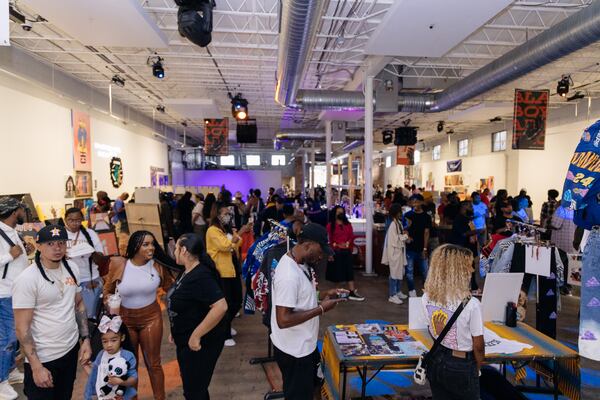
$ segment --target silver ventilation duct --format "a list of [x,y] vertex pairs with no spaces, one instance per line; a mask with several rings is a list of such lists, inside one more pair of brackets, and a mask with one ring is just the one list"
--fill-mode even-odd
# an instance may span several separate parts
[[359,147],[364,145],[364,140],[356,140],[346,144],[343,148],[343,152],[349,152]]
[[[324,131],[308,130],[287,130],[276,133],[275,138],[280,141],[305,140],[322,141],[326,141],[326,134]],[[364,132],[357,133],[355,130],[354,132],[346,134],[346,140],[360,140],[364,139]]]
[[[600,40],[600,1],[595,1],[585,8],[512,50],[441,92],[434,94],[399,94],[398,112],[438,112],[447,110],[488,91],[519,78],[545,65],[555,61]],[[352,108],[364,108],[364,95],[360,92],[300,90],[297,95],[298,106],[307,109]]]
[[278,60],[276,82],[275,101],[284,106],[290,106],[295,103],[295,99],[307,66],[307,61],[312,50],[323,11],[325,0],[286,0],[281,2],[280,26]]

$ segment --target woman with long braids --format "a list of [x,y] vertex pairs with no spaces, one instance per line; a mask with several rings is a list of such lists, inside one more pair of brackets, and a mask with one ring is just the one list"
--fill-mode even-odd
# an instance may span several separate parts
[[171,336],[177,348],[177,360],[179,365],[185,400],[206,400],[210,398],[208,390],[215,366],[224,346],[225,334],[225,323],[224,318],[228,307],[221,286],[219,274],[212,259],[207,255],[202,237],[197,234],[183,234],[177,242],[174,253],[178,263],[185,266],[185,270],[179,277],[168,293],[168,310],[171,327]]
[[134,354],[139,361],[137,346],[141,346],[143,356],[150,378],[154,399],[159,400],[165,400],[164,373],[161,364],[160,350],[163,330],[162,312],[157,300],[157,291],[160,287],[166,292],[171,286],[176,275],[181,269],[174,261],[166,255],[151,232],[145,231],[137,231],[131,235],[128,244],[125,258],[119,257],[112,258],[109,270],[105,283],[103,292],[105,303],[113,293],[118,292],[121,298],[120,314],[129,331]]

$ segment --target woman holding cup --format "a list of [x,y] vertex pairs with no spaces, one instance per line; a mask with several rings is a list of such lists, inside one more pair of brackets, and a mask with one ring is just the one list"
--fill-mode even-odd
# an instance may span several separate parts
[[145,363],[149,373],[152,388],[155,400],[165,400],[164,374],[161,365],[160,350],[163,326],[161,309],[157,301],[157,292],[160,287],[166,292],[174,281],[175,271],[182,270],[164,252],[151,232],[145,231],[136,231],[130,237],[127,248],[126,257],[115,257],[111,259],[109,272],[106,277],[103,293],[111,313],[120,315],[128,328],[134,353],[137,359],[138,346],[141,346]]

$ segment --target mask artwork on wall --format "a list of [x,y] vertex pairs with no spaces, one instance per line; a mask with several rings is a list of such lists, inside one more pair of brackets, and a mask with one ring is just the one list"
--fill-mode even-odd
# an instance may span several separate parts
[[121,158],[117,157],[113,157],[110,162],[110,174],[112,186],[115,188],[119,188],[123,182],[123,167],[122,163]]

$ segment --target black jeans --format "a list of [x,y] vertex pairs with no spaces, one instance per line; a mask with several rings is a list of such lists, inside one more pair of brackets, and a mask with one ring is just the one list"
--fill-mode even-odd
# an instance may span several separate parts
[[78,359],[79,343],[76,346],[61,358],[42,364],[52,374],[53,388],[40,388],[35,384],[31,367],[29,363],[24,363],[24,392],[29,400],[71,400],[78,363]]
[[317,349],[312,353],[304,357],[297,358],[281,351],[275,346],[274,351],[275,359],[281,371],[283,380],[283,389],[286,400],[311,400],[314,396],[315,388],[322,383],[318,375],[321,360],[320,355]]
[[191,350],[187,344],[179,346],[177,346],[177,359],[180,369],[180,373],[183,385],[184,397],[187,400],[210,400],[208,389],[216,364],[224,346],[224,340],[215,340],[207,343],[202,343],[201,349],[196,352]]
[[238,311],[240,311],[242,304],[242,288],[241,281],[239,277],[233,278],[221,278],[223,291],[228,307],[227,313],[224,318],[225,320],[225,339],[231,339],[231,325],[234,318]]
[[472,351],[466,359],[454,357],[451,350],[440,346],[432,356],[428,362],[427,371],[427,377],[429,381],[432,393],[433,400],[480,400],[480,387],[477,366]]

